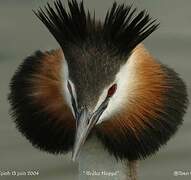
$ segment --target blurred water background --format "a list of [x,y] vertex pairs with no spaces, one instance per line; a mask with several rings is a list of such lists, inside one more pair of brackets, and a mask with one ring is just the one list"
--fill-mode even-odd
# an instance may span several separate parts
[[[9,85],[10,79],[18,66],[24,58],[39,49],[44,50],[57,48],[58,44],[46,29],[33,14],[32,9],[36,9],[45,4],[48,0],[19,0],[15,1],[11,0],[0,0],[0,171],[13,170],[19,171],[38,170],[40,174],[35,177],[25,176],[21,177],[5,176],[0,176],[0,179],[5,180],[17,179],[22,180],[29,180],[33,179],[38,180],[74,180],[77,176],[77,165],[71,162],[70,155],[62,155],[56,156],[42,152],[32,147],[30,143],[17,131],[9,115],[9,105],[7,101],[7,95],[9,91]],[[147,9],[153,17],[157,17],[161,23],[160,28],[145,41],[146,46],[152,54],[162,62],[174,68],[187,83],[189,95],[191,92],[191,1],[185,0],[162,0],[158,1],[148,0],[134,0],[134,6]],[[168,143],[168,144],[155,155],[140,163],[139,174],[140,180],[190,180],[191,176],[179,176],[175,177],[173,174],[174,171],[191,171],[191,110],[190,107],[186,115],[184,123],[178,132]],[[97,0],[84,0],[86,6],[92,10],[96,9],[96,16],[103,19],[106,11],[111,5],[113,1],[109,0],[95,1]],[[118,1],[116,2],[124,2],[128,3],[133,1]]]

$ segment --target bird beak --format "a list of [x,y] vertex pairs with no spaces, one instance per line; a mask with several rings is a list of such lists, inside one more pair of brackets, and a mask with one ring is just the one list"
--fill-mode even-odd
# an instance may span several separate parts
[[98,110],[91,114],[92,113],[89,113],[87,108],[84,108],[78,116],[77,115],[76,122],[77,120],[76,127],[76,132],[74,145],[72,155],[72,160],[75,161],[78,157],[81,149],[87,138],[87,137],[92,129],[95,125],[99,119],[101,115],[107,106],[107,102],[105,101],[98,109]]

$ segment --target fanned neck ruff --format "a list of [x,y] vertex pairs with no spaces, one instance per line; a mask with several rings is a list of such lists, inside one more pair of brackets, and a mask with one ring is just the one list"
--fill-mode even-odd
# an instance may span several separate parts
[[147,37],[154,31],[156,30],[159,24],[156,23],[156,19],[152,20],[148,13],[144,10],[138,13],[136,8],[123,4],[119,5],[114,1],[112,8],[107,11],[105,19],[103,23],[99,20],[95,20],[95,13],[93,17],[92,17],[88,9],[86,13],[83,2],[78,2],[75,0],[68,1],[69,10],[67,11],[63,4],[58,0],[54,2],[54,8],[48,3],[44,10],[40,9],[35,12],[35,13],[41,21],[42,21],[64,50],[71,47],[71,44],[81,46],[90,42],[98,48],[102,48],[106,46],[110,51],[111,48],[119,53],[125,54],[129,54],[135,46],[141,42]]

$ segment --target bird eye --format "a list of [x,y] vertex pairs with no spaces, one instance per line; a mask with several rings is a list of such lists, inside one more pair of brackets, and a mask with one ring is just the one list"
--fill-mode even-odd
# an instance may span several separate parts
[[67,83],[67,87],[70,93],[71,95],[72,93],[72,88],[70,82],[69,84],[69,80]]
[[75,114],[75,118],[76,117],[78,116],[78,112],[76,102],[74,96],[73,97],[72,87],[69,81],[67,83],[67,87],[70,93],[71,97],[72,106]]
[[108,97],[114,96],[113,95],[116,91],[117,88],[117,84],[113,84],[109,89],[107,94],[107,98]]

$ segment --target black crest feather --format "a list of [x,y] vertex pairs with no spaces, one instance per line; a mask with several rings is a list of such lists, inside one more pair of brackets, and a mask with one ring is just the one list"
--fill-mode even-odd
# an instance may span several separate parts
[[128,54],[135,46],[141,42],[147,37],[154,31],[156,30],[159,24],[155,20],[151,20],[151,18],[148,13],[144,10],[135,15],[137,9],[127,5],[123,4],[119,5],[114,1],[112,8],[107,12],[104,22],[99,21],[95,20],[95,14],[93,18],[88,10],[86,13],[84,6],[83,1],[79,3],[75,0],[68,0],[69,11],[67,11],[61,2],[62,1],[58,0],[54,2],[54,10],[48,3],[44,10],[40,9],[34,13],[38,16],[38,17],[45,25],[56,39],[59,43],[63,49],[68,47],[71,43],[79,45],[83,45],[84,43],[91,42],[91,44],[95,44],[102,47],[103,45],[109,48],[115,48],[118,52]]

